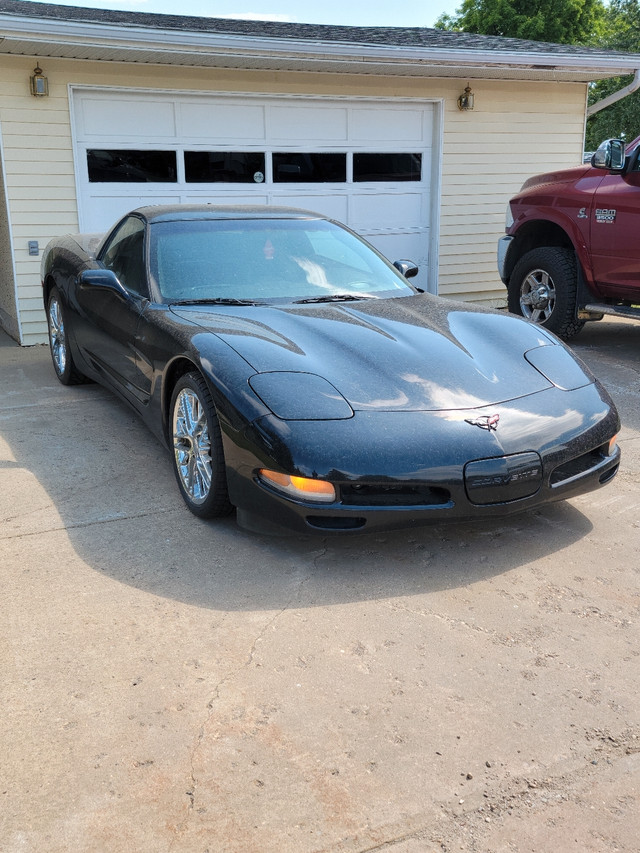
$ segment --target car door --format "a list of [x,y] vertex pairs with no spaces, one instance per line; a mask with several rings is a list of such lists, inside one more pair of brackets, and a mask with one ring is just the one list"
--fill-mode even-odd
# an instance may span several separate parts
[[636,295],[640,286],[640,192],[640,161],[636,157],[629,170],[623,174],[606,174],[595,193],[591,215],[591,248],[594,277],[603,294],[622,299]]
[[123,220],[102,249],[98,260],[102,267],[113,270],[124,290],[79,283],[76,295],[79,313],[76,338],[85,358],[114,386],[135,402],[145,402],[148,397],[148,378],[141,372],[136,342],[143,311],[149,300],[149,290],[145,260],[145,226],[143,221],[134,215]]

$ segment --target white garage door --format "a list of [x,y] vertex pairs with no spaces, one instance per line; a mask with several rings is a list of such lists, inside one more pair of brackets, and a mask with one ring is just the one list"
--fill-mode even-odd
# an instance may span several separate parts
[[142,204],[197,203],[286,205],[314,210],[344,222],[367,239],[390,259],[410,258],[422,268],[417,284],[435,292],[435,239],[431,227],[437,202],[434,175],[434,104],[426,102],[331,99],[209,96],[77,89],[73,93],[74,137],[81,231],[104,231],[123,214]]

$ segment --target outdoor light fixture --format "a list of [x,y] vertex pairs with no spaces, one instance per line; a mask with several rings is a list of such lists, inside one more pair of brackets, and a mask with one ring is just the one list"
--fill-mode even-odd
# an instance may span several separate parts
[[474,110],[474,95],[468,83],[463,92],[457,100],[458,108],[462,111]]
[[30,78],[30,86],[31,94],[35,96],[48,96],[49,92],[48,85],[48,78],[43,75],[43,72],[39,65],[37,65],[32,76]]

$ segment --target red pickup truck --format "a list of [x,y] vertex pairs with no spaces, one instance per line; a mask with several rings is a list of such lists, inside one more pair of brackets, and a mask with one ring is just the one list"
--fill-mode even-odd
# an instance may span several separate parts
[[578,333],[586,321],[601,319],[606,314],[640,319],[640,141],[639,137],[625,147],[623,140],[611,139],[602,143],[588,164],[575,168],[538,175],[527,180],[518,194],[510,200],[507,211],[506,235],[498,242],[498,265],[501,278],[507,288],[509,310],[544,326],[565,339]]

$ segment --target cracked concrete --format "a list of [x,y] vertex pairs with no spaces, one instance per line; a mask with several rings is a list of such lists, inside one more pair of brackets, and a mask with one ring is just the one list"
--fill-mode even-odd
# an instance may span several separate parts
[[378,536],[274,539],[244,533],[231,519],[205,524],[182,508],[166,454],[129,411],[96,385],[67,389],[54,382],[46,348],[21,349],[0,337],[0,572],[4,589],[0,602],[0,852],[137,851],[184,853],[426,853],[461,850],[483,853],[538,853],[542,850],[637,851],[640,834],[640,631],[640,410],[639,325],[607,321],[588,327],[575,341],[577,351],[612,390],[622,414],[623,467],[614,484],[605,490],[484,528],[462,523]]

